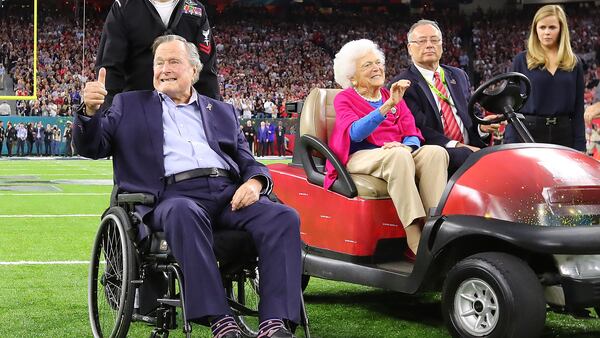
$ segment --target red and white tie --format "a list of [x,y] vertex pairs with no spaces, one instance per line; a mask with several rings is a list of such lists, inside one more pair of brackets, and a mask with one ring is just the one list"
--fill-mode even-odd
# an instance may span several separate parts
[[[463,143],[464,139],[451,107],[449,103],[445,100],[439,98],[440,104],[440,108],[444,122],[444,134],[449,138],[457,141]],[[440,78],[439,72],[434,72],[434,83],[437,90],[444,96],[449,98],[448,92],[445,87]]]

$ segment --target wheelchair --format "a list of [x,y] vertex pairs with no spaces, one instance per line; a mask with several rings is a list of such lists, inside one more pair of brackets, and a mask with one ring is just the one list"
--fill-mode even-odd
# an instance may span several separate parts
[[[152,232],[144,239],[139,238],[140,228],[145,226],[135,211],[135,205],[155,205],[154,196],[140,193],[117,193],[116,186],[111,195],[111,206],[103,213],[92,251],[88,284],[88,305],[89,319],[94,337],[127,337],[131,322],[141,322],[153,327],[150,338],[168,337],[170,330],[177,329],[178,309],[181,309],[182,329],[186,337],[191,337],[192,327],[186,315],[184,304],[183,273],[172,255],[162,232]],[[245,336],[256,337],[258,333],[259,276],[258,271],[258,258],[251,236],[246,232],[238,230],[218,230],[213,233],[214,249],[229,304],[236,322]],[[305,337],[311,337],[303,298],[301,304],[301,324]],[[288,323],[292,332],[297,328],[292,323]]]

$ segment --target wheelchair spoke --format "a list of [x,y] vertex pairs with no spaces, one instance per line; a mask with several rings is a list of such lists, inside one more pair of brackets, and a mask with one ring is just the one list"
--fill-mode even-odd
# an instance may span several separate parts
[[104,264],[99,264],[98,272],[99,280],[97,286],[98,308],[98,320],[103,334],[107,336],[111,334],[118,320],[122,290],[123,276],[123,258],[122,245],[117,226],[114,222],[110,222],[107,226],[103,235],[102,240],[101,256],[99,261]]
[[258,273],[256,267],[254,271],[247,271],[235,281],[232,282],[230,289],[228,289],[229,296],[232,301],[236,302],[242,306],[239,311],[234,311],[234,316],[240,327],[245,334],[249,336],[254,336],[257,334],[259,321],[256,316],[258,309],[259,300],[258,287]]

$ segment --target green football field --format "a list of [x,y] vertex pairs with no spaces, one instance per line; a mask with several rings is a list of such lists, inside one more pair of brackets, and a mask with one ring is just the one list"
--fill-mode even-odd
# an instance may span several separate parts
[[[108,204],[112,179],[111,162],[106,160],[95,161],[79,160],[0,160],[0,338],[25,337],[91,337],[87,311],[87,264],[99,217]],[[312,278],[305,295],[313,337],[420,337],[448,337],[441,315],[439,294],[406,295],[382,290]],[[544,337],[600,337],[600,319],[574,319],[570,316],[548,313]],[[132,324],[129,337],[147,337],[152,329],[142,324]],[[208,328],[194,325],[193,337],[210,337]],[[172,337],[183,337],[180,331],[172,332]]]

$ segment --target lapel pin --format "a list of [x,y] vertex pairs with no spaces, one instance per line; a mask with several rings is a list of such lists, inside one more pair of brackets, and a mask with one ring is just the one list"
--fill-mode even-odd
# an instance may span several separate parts
[[450,84],[456,84],[456,83],[455,79],[450,79],[449,83],[450,81]]
[[206,107],[209,111],[212,111],[212,104],[209,103]]

